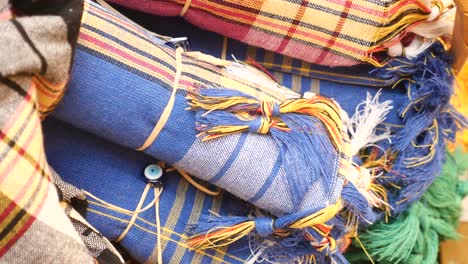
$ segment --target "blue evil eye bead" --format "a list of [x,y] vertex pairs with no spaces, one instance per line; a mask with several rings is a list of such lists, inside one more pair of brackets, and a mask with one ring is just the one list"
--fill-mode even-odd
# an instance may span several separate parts
[[159,181],[163,174],[163,171],[161,167],[155,164],[150,164],[152,165],[149,165],[145,168],[144,173],[145,177],[151,182],[155,182]]

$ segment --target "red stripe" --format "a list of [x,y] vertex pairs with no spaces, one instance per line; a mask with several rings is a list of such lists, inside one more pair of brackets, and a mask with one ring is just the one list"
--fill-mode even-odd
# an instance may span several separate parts
[[22,113],[23,109],[25,106],[25,104],[31,102],[31,97],[32,99],[30,92],[34,89],[31,89],[34,84],[32,82],[30,88],[27,92],[26,96],[22,97],[25,99],[23,99],[15,110],[14,113],[7,122],[2,129],[2,131],[6,134],[8,134],[8,132],[15,122],[20,114]]
[[165,71],[158,67],[135,57],[112,45],[102,41],[87,34],[83,32],[80,32],[80,39],[85,40],[100,47],[109,51],[121,57],[126,59],[154,72],[158,73],[162,75],[168,79],[174,81],[174,73],[170,73]]
[[[39,119],[36,115],[35,117],[37,118],[33,118],[32,122],[34,122],[34,126],[22,147],[18,145],[19,149],[16,153],[15,157],[10,161],[3,172],[1,172],[0,177],[0,184],[4,181],[13,168],[16,164],[19,158],[23,156],[30,144],[31,144],[33,136],[36,135],[36,131],[40,124]],[[0,131],[0,141],[4,141],[7,137],[8,136],[2,132],[4,131]]]
[[347,0],[345,4],[344,8],[341,14],[339,22],[338,22],[334,31],[326,46],[322,51],[318,58],[318,59],[314,62],[319,64],[324,60],[326,56],[329,52],[331,48],[335,43],[341,31],[347,17],[349,13],[349,10],[352,4],[352,0]]
[[[251,22],[253,18],[256,23],[272,27],[272,28],[281,29],[285,31],[289,31],[290,27],[268,21],[258,17],[256,18],[251,16],[247,16],[243,14],[233,12],[224,10],[219,8],[209,6],[207,7],[215,9],[221,13],[227,14],[236,17],[243,17]],[[303,37],[311,38],[315,40],[320,41],[327,44],[328,39],[309,32],[298,29],[296,29],[294,34],[305,36]],[[358,54],[365,54],[368,50],[363,50],[350,46],[340,43],[336,43],[335,46],[351,51]],[[266,34],[272,39],[279,38],[269,33]],[[266,39],[265,42],[269,42]],[[250,30],[255,30],[254,28]]]
[[220,7],[210,5],[203,2],[198,2],[197,4],[197,8],[198,6],[203,7],[207,9],[212,13],[213,13],[217,12],[229,15],[235,18],[242,18],[252,23],[256,22],[258,18],[257,17],[256,15],[248,15],[241,13],[239,13],[225,9],[219,8]]
[[295,16],[293,22],[289,28],[285,38],[284,38],[279,46],[276,50],[276,52],[280,53],[284,50],[291,39],[293,34],[295,34],[297,29],[298,25],[302,19],[308,2],[307,0],[302,0],[301,4],[298,11]]
[[252,65],[258,68],[263,72],[268,75],[271,79],[278,83],[279,83],[277,79],[264,67],[258,63],[250,57],[247,57],[247,62]]
[[[80,32],[80,39],[87,41],[104,49],[110,52],[135,63],[153,72],[158,73],[162,75],[173,82],[175,73],[173,72],[168,72],[150,63],[144,61],[133,56],[118,48],[82,32]],[[191,86],[192,84],[191,82],[184,80],[180,80],[180,84],[186,85],[187,86]]]
[[[327,43],[329,39],[325,38],[327,37],[322,37],[312,33],[298,29],[296,29],[295,33],[298,35],[300,35],[320,41],[324,43]],[[367,50],[363,50],[344,44],[340,43],[336,43],[335,46],[338,47],[345,49],[348,51],[351,51],[358,54],[361,54]],[[298,39],[297,39],[298,42],[302,40]],[[310,44],[310,41],[306,41],[309,42]],[[276,25],[271,25],[274,26]]]
[[[298,40],[291,40],[294,44],[294,49],[286,49],[283,55],[294,57],[307,57],[307,61],[313,61],[317,58],[320,53],[322,49],[307,44]],[[322,64],[332,64],[336,66],[350,66],[359,63],[361,58],[368,52],[366,51],[362,51],[356,53],[354,58],[345,57],[341,55],[336,55],[333,53],[326,57]],[[266,44],[264,47],[266,49],[273,49],[270,44],[275,41],[271,36],[264,32],[253,29],[251,31],[252,35],[258,36],[259,39],[263,39]],[[338,43],[335,44],[336,47],[343,46]],[[244,40],[245,43],[249,40]],[[347,50],[351,50],[349,47]]]
[[50,185],[48,183],[47,185],[47,189],[44,191],[46,192],[41,201],[40,201],[38,206],[31,216],[17,233],[17,234],[6,243],[4,247],[0,249],[0,258],[15,244],[17,240],[19,240],[34,222],[36,219],[36,217],[32,215],[38,215],[38,213],[42,208],[47,197],[48,197],[48,193]]
[[[32,174],[31,174],[25,182],[25,183],[21,188],[21,189],[10,203],[6,208],[0,215],[0,219],[6,219],[8,216],[13,210],[19,202],[18,200],[22,198],[25,193],[29,188],[33,177],[37,174],[39,167],[39,163],[37,163]],[[42,159],[42,154],[41,157]]]

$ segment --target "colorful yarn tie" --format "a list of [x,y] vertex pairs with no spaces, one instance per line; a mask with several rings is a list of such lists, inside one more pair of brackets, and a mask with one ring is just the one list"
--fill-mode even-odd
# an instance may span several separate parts
[[254,220],[255,228],[255,229],[260,236],[265,237],[266,237],[273,234],[275,231],[274,225],[274,221],[272,218],[264,217],[259,217]]
[[188,242],[191,249],[204,249],[213,248],[230,244],[240,239],[254,231],[261,237],[267,237],[274,234],[280,236],[283,234],[287,234],[287,230],[291,230],[295,229],[300,230],[310,227],[318,232],[322,236],[327,237],[330,232],[331,228],[325,223],[333,218],[342,208],[342,201],[338,200],[335,204],[326,207],[314,213],[305,212],[287,215],[274,219],[267,217],[250,218],[246,217],[219,217],[213,218],[204,223],[200,223],[192,227],[190,231],[191,235]]
[[[331,100],[321,96],[317,95],[309,99],[302,98],[286,100],[279,104],[273,101],[263,100],[258,100],[255,98],[237,91],[217,88],[199,88],[192,90],[192,94],[188,95],[190,109],[204,112],[197,121],[199,125],[197,129],[201,131],[200,135],[205,140],[213,139],[225,135],[247,131],[263,134],[269,133],[272,128],[282,131],[289,131],[290,129],[283,119],[279,116],[287,114],[295,114],[312,116],[320,120],[330,138],[336,150],[340,149],[342,140],[341,135],[343,125],[341,120],[339,107]],[[290,120],[294,122],[294,118],[286,118]]]
[[[288,230],[303,230],[310,227],[319,234],[321,240],[329,235],[319,227],[326,226],[326,222],[332,219],[342,209],[342,201],[338,200],[334,204],[314,212],[308,211],[302,211],[298,208],[304,196],[320,171],[333,174],[337,173],[334,163],[320,164],[320,170],[309,169],[317,167],[316,162],[324,157],[317,157],[314,149],[317,144],[330,150],[329,160],[341,162],[341,158],[339,154],[343,149],[343,131],[344,127],[340,114],[340,109],[334,101],[318,95],[308,98],[287,99],[279,103],[267,98],[259,98],[234,90],[218,88],[194,88],[188,96],[190,109],[196,111],[197,127],[203,140],[208,140],[234,133],[249,132],[263,134],[269,134],[276,140],[286,167],[293,176],[289,183],[292,199],[296,207],[292,213],[281,216],[275,220],[264,217],[252,219],[245,217],[225,217],[209,220],[205,223],[200,222],[191,230],[190,247],[194,249],[210,248],[230,244],[255,231],[258,236],[267,237],[277,232],[288,234]],[[301,160],[305,163],[298,169],[297,160]],[[299,141],[302,148],[296,147]],[[329,243],[334,248],[333,243]]]

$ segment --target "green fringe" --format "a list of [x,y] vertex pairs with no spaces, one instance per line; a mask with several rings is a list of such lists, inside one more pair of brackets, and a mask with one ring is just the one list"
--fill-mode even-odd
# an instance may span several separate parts
[[[459,176],[465,173],[468,166],[468,155],[459,150],[454,153],[448,155],[440,176],[436,178],[425,194],[405,212],[395,218],[390,219],[388,223],[384,221],[378,222],[359,234],[360,239],[375,263],[389,263],[430,264],[437,263],[439,244],[444,239],[455,239],[459,237],[456,231],[461,213],[461,201],[468,193],[468,182],[459,180]],[[364,263],[369,260],[356,243],[352,249],[346,254],[346,258],[352,263]]]

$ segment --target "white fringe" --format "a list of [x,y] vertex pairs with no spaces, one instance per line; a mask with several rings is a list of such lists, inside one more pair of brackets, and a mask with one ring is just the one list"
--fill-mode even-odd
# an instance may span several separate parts
[[[233,56],[234,62],[233,62],[225,68],[226,73],[233,77],[237,78],[240,80],[245,80],[258,86],[267,88],[271,92],[273,92],[277,94],[281,94],[283,98],[296,98],[300,96],[293,91],[282,86],[272,79],[268,75],[261,71],[251,66],[244,63],[240,62]],[[262,97],[260,95],[256,97]]]
[[385,120],[386,116],[393,107],[392,105],[392,101],[388,100],[379,104],[378,100],[381,93],[381,89],[374,97],[373,99],[369,92],[365,101],[359,104],[356,108],[356,112],[346,125],[351,137],[351,154],[354,156],[362,149],[382,140],[390,140],[390,131],[387,131],[379,135],[376,134],[376,127]]
[[434,43],[435,39],[431,38],[424,38],[420,36],[415,36],[411,43],[406,47],[403,47],[403,44],[400,42],[398,42],[394,45],[389,47],[387,51],[387,54],[392,57],[402,56],[404,55],[405,57],[409,59],[413,59],[417,57],[418,55],[422,53],[427,49]]
[[417,57],[418,55],[422,53],[427,49],[433,44],[435,40],[433,39],[427,39],[419,36],[415,36],[413,40],[410,44],[410,45],[405,48],[405,57],[409,59],[413,59]]
[[422,23],[417,25],[409,30],[409,32],[413,32],[417,35],[427,38],[436,38],[440,36],[448,35],[452,34],[454,26],[456,13],[456,8],[451,8],[438,17],[436,20]]

